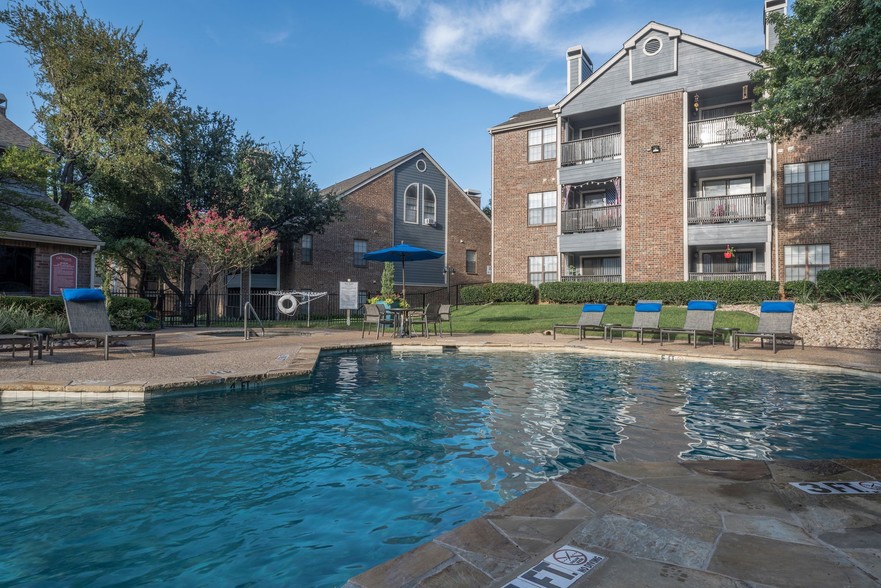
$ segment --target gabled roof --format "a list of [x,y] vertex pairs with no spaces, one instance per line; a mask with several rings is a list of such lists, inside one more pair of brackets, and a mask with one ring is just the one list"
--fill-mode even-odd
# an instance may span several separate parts
[[61,225],[38,220],[16,208],[9,208],[7,212],[19,222],[15,231],[0,231],[0,237],[8,239],[15,239],[44,242],[77,244],[90,247],[96,247],[104,243],[75,218],[56,204],[47,196],[21,188],[15,191],[37,202],[47,202],[53,204],[60,216]]
[[39,144],[37,140],[32,137],[26,132],[11,121],[4,114],[0,114],[0,150],[12,147],[27,148],[35,144]]
[[510,130],[522,127],[530,126],[541,122],[552,121],[556,120],[554,114],[549,107],[544,107],[522,112],[514,115],[504,122],[494,126],[489,129],[490,133],[506,130]]
[[635,47],[637,41],[650,30],[656,30],[666,33],[672,38],[677,38],[682,41],[695,45],[756,65],[756,56],[727,46],[684,33],[679,29],[651,21],[624,42],[623,48],[619,51],[556,104],[549,108],[555,113],[559,113],[563,107],[584,90],[599,79],[608,70],[627,55],[627,51]]

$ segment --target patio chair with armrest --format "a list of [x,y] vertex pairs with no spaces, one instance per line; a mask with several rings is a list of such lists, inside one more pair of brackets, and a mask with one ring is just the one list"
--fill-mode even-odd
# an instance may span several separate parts
[[385,326],[395,328],[396,324],[393,318],[386,318],[386,308],[380,304],[364,304],[364,309],[362,321],[362,338],[364,338],[365,330],[369,333],[370,325],[376,325],[376,338],[378,339],[381,331],[384,336]]
[[584,340],[586,331],[597,331],[605,333],[605,326],[602,322],[607,305],[605,304],[599,304],[585,303],[582,308],[581,314],[576,324],[556,324],[553,328],[553,337],[555,340],[557,330],[561,329],[574,330],[579,330],[579,340]]
[[694,339],[694,347],[697,348],[697,340],[699,335],[710,337],[712,344],[715,345],[716,332],[713,327],[717,302],[704,300],[688,301],[686,316],[683,328],[664,328],[660,330],[661,345],[663,345],[665,334],[669,341],[671,336],[687,333],[689,345]]
[[621,333],[622,340],[625,332],[636,332],[637,340],[644,345],[645,333],[660,333],[659,323],[662,306],[662,301],[658,300],[641,300],[636,303],[634,311],[634,317],[631,326],[608,326],[609,340],[611,342],[616,331]]
[[764,348],[764,340],[769,339],[772,344],[772,350],[776,354],[776,345],[778,340],[783,341],[787,340],[792,342],[794,348],[796,340],[800,340],[802,349],[804,349],[804,341],[802,337],[791,332],[795,303],[791,301],[765,301],[761,303],[758,325],[755,332],[737,332],[733,334],[735,351],[741,346],[739,342],[741,338],[752,339],[760,339],[761,348]]
[[64,302],[70,333],[58,335],[53,335],[53,339],[62,339],[95,340],[97,348],[103,344],[105,361],[109,359],[109,345],[114,341],[148,339],[151,343],[151,353],[155,358],[155,333],[143,331],[114,331],[110,323],[105,303],[106,299],[101,289],[88,288],[62,289],[62,298]]
[[449,335],[452,336],[453,335],[451,315],[451,304],[440,304],[438,315],[438,319],[437,323],[440,327],[440,336],[443,336],[443,323],[449,323]]

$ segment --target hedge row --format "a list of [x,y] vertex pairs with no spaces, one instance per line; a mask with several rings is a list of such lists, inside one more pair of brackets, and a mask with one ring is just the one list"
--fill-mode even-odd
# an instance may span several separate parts
[[822,299],[830,300],[853,301],[858,300],[863,297],[881,297],[881,270],[874,268],[848,268],[850,269],[827,270],[819,272],[817,278],[817,291]]
[[[108,315],[112,328],[120,330],[141,330],[158,326],[158,322],[146,320],[151,310],[151,302],[145,299],[122,297],[111,297],[108,309]],[[0,309],[14,307],[22,309],[34,314],[65,316],[64,303],[60,297],[38,297],[0,296]]]
[[460,295],[464,303],[477,305],[501,302],[517,302],[530,304],[536,301],[536,288],[530,284],[514,283],[491,283],[487,284],[470,285],[462,287]]
[[549,282],[539,285],[539,295],[542,302],[565,303],[577,303],[592,302],[616,305],[633,305],[639,300],[660,300],[667,304],[684,305],[690,300],[715,300],[721,303],[733,304],[740,303],[759,303],[765,300],[775,300],[779,298],[779,283],[775,281],[760,281],[732,280],[728,281],[645,282],[619,283],[575,282]]

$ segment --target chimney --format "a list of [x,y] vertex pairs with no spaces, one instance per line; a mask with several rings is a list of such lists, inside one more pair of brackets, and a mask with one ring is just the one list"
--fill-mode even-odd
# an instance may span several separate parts
[[481,208],[481,191],[474,189],[466,189],[465,193],[468,198],[471,199],[478,208]]
[[4,116],[5,117],[6,116],[7,106],[7,99],[5,95],[5,94],[0,93],[0,115]]
[[764,18],[765,38],[765,50],[772,51],[776,45],[778,40],[777,34],[772,24],[768,21],[768,15],[778,13],[785,15],[787,5],[786,0],[765,0]]
[[593,65],[589,57],[584,51],[582,46],[578,45],[567,49],[567,94],[569,93],[588,77],[593,73]]

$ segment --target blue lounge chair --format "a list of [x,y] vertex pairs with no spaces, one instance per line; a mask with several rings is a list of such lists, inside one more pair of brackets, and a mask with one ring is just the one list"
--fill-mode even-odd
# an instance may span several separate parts
[[758,325],[755,332],[742,332],[734,333],[735,350],[740,348],[740,339],[760,339],[761,348],[764,348],[764,340],[769,339],[772,344],[772,349],[775,354],[777,340],[783,341],[787,340],[792,342],[793,348],[799,339],[804,350],[804,341],[802,337],[791,332],[795,303],[791,301],[764,301],[761,305]]
[[581,314],[577,323],[573,324],[558,324],[553,326],[553,337],[555,340],[557,329],[566,329],[579,330],[579,340],[583,340],[585,336],[585,331],[596,331],[605,332],[605,326],[602,321],[607,304],[593,304],[589,303],[583,305]]
[[656,333],[660,332],[659,323],[662,306],[662,301],[657,300],[655,301],[638,301],[635,306],[634,318],[631,326],[611,326],[607,327],[609,335],[608,339],[611,342],[616,331],[621,333],[622,340],[625,332],[635,332],[640,343],[644,344],[645,333]]
[[688,334],[688,343],[691,344],[693,338],[695,348],[697,345],[697,340],[699,335],[710,337],[712,344],[715,345],[716,332],[713,327],[717,302],[704,300],[688,301],[686,316],[683,327],[679,328],[664,328],[660,330],[661,345],[663,345],[665,334],[670,341],[671,335]]

